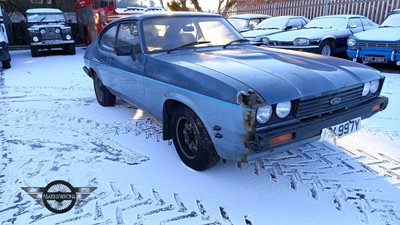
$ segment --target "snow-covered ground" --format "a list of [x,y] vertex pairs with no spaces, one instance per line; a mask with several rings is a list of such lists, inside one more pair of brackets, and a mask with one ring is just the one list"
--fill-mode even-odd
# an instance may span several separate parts
[[[95,98],[91,80],[82,72],[84,48],[77,48],[77,56],[54,55],[32,58],[27,50],[12,51],[12,68],[0,73],[0,224],[130,224],[235,225],[239,225],[356,224],[400,224],[400,70],[396,68],[384,73],[387,77],[383,93],[391,99],[388,108],[367,121],[363,121],[363,130],[338,140],[335,146],[333,142],[315,142],[247,164],[237,165],[232,162],[220,162],[210,170],[203,172],[192,171],[182,164],[171,142],[161,141],[161,125],[147,114],[118,100],[116,106],[106,108],[99,106]],[[91,195],[69,212],[62,214],[54,214],[33,200],[21,187],[44,187],[53,180],[66,180],[75,187],[98,187]]]

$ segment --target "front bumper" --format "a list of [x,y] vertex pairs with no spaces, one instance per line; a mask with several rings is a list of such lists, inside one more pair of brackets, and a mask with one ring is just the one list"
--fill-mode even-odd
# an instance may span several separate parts
[[352,59],[361,60],[359,61],[364,61],[364,57],[368,56],[385,57],[387,60],[387,62],[394,62],[392,63],[400,62],[400,51],[392,48],[375,48],[361,47],[363,48],[352,49],[348,49],[347,51],[347,55]]
[[31,46],[54,46],[68,44],[72,44],[76,42],[73,40],[61,40],[57,39],[55,40],[46,40],[37,42],[33,42],[32,41]]
[[295,50],[304,52],[317,53],[318,53],[319,48],[320,47],[316,45],[308,46],[275,46],[271,45],[268,47],[275,48],[291,50]]
[[[271,130],[272,129],[261,129],[256,132],[254,141],[246,142],[245,145],[255,153],[247,155],[245,161],[251,161],[263,156],[270,154],[271,152],[282,151],[300,145],[305,141],[309,141],[320,137],[322,129],[345,122],[358,117],[365,119],[370,117],[376,113],[383,110],[388,106],[388,97],[380,96],[364,104],[351,109],[334,113],[327,116],[302,121],[298,123]],[[293,134],[293,139],[287,142],[274,146],[269,146],[271,139],[272,139],[285,134]],[[379,105],[380,107],[378,111],[372,111],[373,107]]]

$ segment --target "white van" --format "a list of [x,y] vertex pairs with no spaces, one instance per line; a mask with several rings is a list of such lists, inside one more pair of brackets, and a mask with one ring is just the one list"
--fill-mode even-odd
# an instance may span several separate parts
[[4,12],[3,9],[0,4],[0,7],[0,51],[0,60],[4,69],[7,69],[11,67],[10,61],[12,60],[8,51],[8,43],[9,45],[8,39],[7,32],[5,24],[3,14],[4,16]]

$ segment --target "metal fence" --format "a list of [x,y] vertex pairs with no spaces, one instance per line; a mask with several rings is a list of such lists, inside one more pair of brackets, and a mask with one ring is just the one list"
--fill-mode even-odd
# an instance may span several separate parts
[[247,13],[256,13],[267,14],[272,16],[293,15],[305,16],[310,19],[319,16],[341,14],[354,14],[363,15],[369,18],[379,24],[384,20],[389,12],[400,7],[400,0],[291,0],[287,1],[266,3],[258,5],[246,6],[238,6],[236,10],[228,13],[228,15],[231,15]]

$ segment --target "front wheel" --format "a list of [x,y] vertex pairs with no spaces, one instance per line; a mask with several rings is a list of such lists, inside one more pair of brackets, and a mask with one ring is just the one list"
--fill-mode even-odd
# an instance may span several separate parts
[[173,141],[177,152],[180,158],[185,165],[197,171],[203,171],[208,169],[215,165],[218,161],[220,159],[215,149],[211,139],[204,125],[198,116],[190,109],[184,106],[178,106],[172,111],[173,113],[171,120],[171,132],[173,137]]
[[31,53],[32,57],[38,57],[39,55],[39,48],[36,46],[31,46]]
[[93,77],[94,82],[94,86],[97,102],[102,106],[112,106],[114,105],[116,100],[116,96],[111,93],[103,84],[98,76],[95,74]]
[[75,55],[76,54],[75,45],[76,44],[69,44],[65,46],[63,50],[64,50],[65,54],[71,55]]
[[319,49],[319,54],[323,55],[330,56],[333,54],[333,45],[330,41],[326,40],[322,42]]
[[10,61],[12,60],[9,59],[7,60],[2,61],[2,65],[4,69],[7,69],[11,68],[11,64]]

